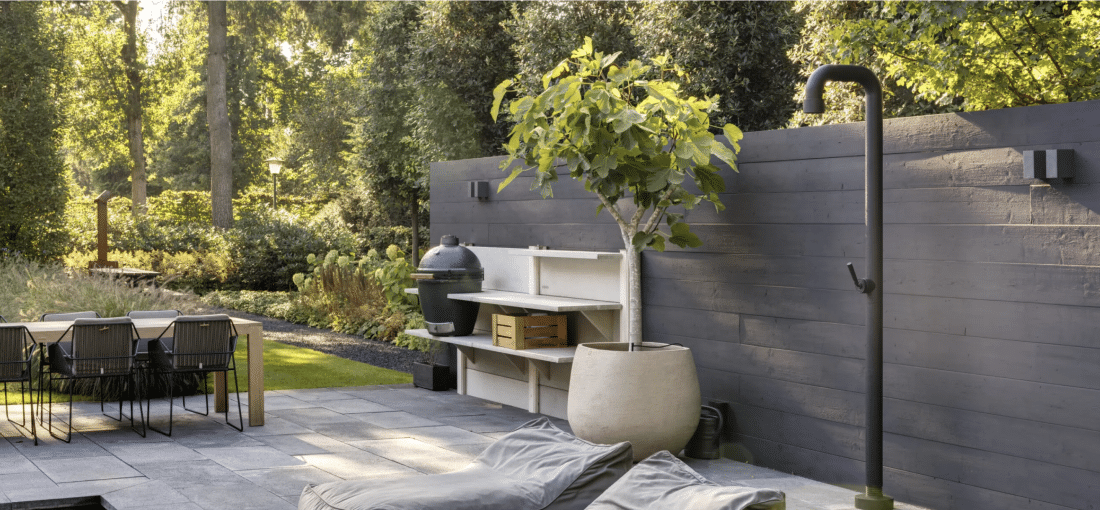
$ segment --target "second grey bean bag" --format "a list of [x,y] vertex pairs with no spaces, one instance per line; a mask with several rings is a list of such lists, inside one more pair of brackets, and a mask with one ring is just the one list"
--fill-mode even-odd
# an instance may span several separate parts
[[333,482],[305,487],[299,501],[298,510],[582,510],[630,469],[632,462],[631,444],[599,445],[584,441],[554,426],[546,417],[529,422],[492,444],[464,469],[446,474],[397,478],[381,478]]
[[734,486],[721,486],[708,480],[665,450],[654,454],[636,465],[590,505],[586,510],[687,510],[729,510],[760,509],[779,510],[785,507],[785,494],[776,490]]

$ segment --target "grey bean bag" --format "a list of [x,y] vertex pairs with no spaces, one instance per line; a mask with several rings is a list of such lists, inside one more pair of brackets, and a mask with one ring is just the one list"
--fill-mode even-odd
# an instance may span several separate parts
[[590,505],[586,510],[678,510],[683,509],[706,510],[781,509],[785,507],[785,495],[777,490],[718,485],[708,480],[665,450],[652,455],[636,465]]
[[341,481],[305,487],[299,501],[298,510],[526,510],[582,510],[631,468],[633,450],[628,442],[611,445],[598,445],[577,438],[553,425],[546,417],[529,422],[492,444],[464,469],[446,474],[400,478],[383,478]]

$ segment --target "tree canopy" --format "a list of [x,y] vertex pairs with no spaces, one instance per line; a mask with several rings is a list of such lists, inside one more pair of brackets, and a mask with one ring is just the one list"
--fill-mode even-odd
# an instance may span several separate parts
[[[680,89],[685,96],[721,98],[709,112],[711,126],[733,123],[748,131],[862,120],[862,99],[856,88],[839,83],[826,88],[827,114],[807,117],[799,111],[805,80],[817,66],[831,62],[869,66],[882,80],[886,118],[1084,100],[1100,96],[1100,6],[1095,2],[805,2],[551,1],[538,2],[417,1],[413,2],[227,2],[225,95],[232,197],[271,197],[271,178],[264,161],[276,155],[287,161],[279,180],[280,194],[338,199],[345,220],[368,228],[409,225],[414,208],[426,219],[429,162],[505,154],[511,124],[491,120],[492,86],[516,75],[515,90],[531,96],[543,91],[539,71],[554,68],[589,36],[598,52],[619,53],[622,61],[664,57],[691,77]],[[139,21],[147,4],[120,1],[47,3],[8,8],[9,31],[36,35],[3,48],[12,59],[17,51],[40,56],[4,71],[11,80],[49,79],[51,92],[34,95],[42,122],[17,135],[10,131],[19,122],[6,120],[4,137],[51,136],[56,159],[35,168],[59,170],[56,196],[66,196],[69,175],[83,194],[131,195],[140,209],[139,181],[146,180],[150,198],[167,191],[210,193],[212,164],[207,102],[208,4],[178,0],[164,3],[160,23],[151,30],[131,32],[125,18],[136,11]],[[13,153],[0,165],[15,169],[17,159],[40,157]],[[32,73],[27,65],[51,61]]]

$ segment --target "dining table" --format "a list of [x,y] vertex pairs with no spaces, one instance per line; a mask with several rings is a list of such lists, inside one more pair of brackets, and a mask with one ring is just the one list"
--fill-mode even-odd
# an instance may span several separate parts
[[[230,317],[238,334],[245,336],[248,374],[248,394],[249,426],[264,426],[264,377],[263,354],[263,330],[261,322],[252,320]],[[25,326],[36,342],[43,345],[58,341],[75,321],[39,321],[6,323]],[[131,319],[141,338],[156,338],[173,326],[174,318]],[[227,399],[223,396],[226,383],[225,373],[215,373],[215,412],[226,412],[228,405]],[[165,335],[172,336],[170,329]]]

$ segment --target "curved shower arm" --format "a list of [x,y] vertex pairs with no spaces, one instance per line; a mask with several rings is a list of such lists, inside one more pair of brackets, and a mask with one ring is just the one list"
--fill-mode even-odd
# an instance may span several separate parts
[[881,101],[881,85],[878,79],[872,71],[862,66],[827,64],[819,67],[814,71],[807,82],[803,109],[805,113],[811,113],[815,114],[824,113],[824,102],[823,97],[824,87],[827,82],[836,81],[856,82],[863,87],[869,102],[873,99]]

